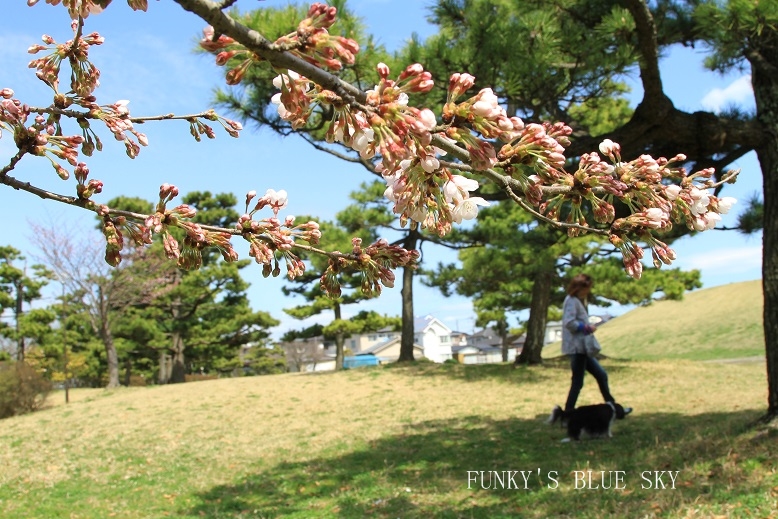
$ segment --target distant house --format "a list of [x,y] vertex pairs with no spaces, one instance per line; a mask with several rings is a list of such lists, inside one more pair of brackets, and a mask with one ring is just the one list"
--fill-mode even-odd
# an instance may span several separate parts
[[[456,346],[452,347],[453,358],[462,364],[475,364],[498,363],[502,362],[502,351],[501,347],[482,345],[466,345],[464,346]],[[515,359],[515,350],[513,350],[513,355]],[[514,359],[508,358],[512,361]]]
[[[401,339],[397,337],[372,346],[356,354],[356,356],[365,356],[369,355],[377,357],[381,364],[395,362],[399,359],[400,353]],[[414,358],[418,359],[424,356],[424,349],[419,344],[414,344]]]
[[[460,343],[452,347],[452,352],[456,360],[461,363],[467,364],[497,363],[502,362],[502,339],[497,331],[492,328],[485,328],[467,337],[467,340],[465,344]],[[508,352],[508,361],[512,362],[521,351],[525,340],[525,335],[510,335],[508,338],[510,348]]]
[[562,321],[548,321],[546,325],[544,341],[544,345],[551,343],[558,342],[562,341]]
[[[561,342],[562,338],[562,321],[548,321],[546,327],[544,341],[544,345],[556,342]],[[589,323],[598,326],[614,318],[608,314],[603,315],[593,315],[589,316]]]
[[[437,318],[429,316],[414,319],[414,357],[425,357],[435,362],[443,362],[448,359],[452,358],[451,349],[452,343],[451,330]],[[345,346],[351,350],[351,355],[359,355],[363,353],[374,353],[378,350],[384,352],[380,356],[399,358],[399,348],[395,357],[387,348],[399,347],[401,332],[386,328],[377,331],[353,335],[346,340]],[[418,354],[416,348],[421,349]]]
[[423,348],[424,356],[434,362],[440,363],[452,358],[452,343],[451,334],[452,330],[435,317],[428,315],[426,317],[414,318],[414,342]]
[[400,338],[401,334],[399,331],[395,331],[387,327],[374,332],[359,334],[354,334],[345,341],[345,347],[351,350],[351,353],[355,355],[367,350],[374,346],[381,344],[396,338]]
[[459,346],[464,346],[468,344],[470,335],[467,332],[453,331],[450,334],[452,346],[452,352],[454,347]]

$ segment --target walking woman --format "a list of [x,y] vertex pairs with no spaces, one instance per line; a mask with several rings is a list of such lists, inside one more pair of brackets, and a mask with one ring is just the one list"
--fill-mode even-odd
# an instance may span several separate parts
[[584,274],[579,274],[573,277],[567,289],[567,296],[564,301],[563,306],[562,353],[569,356],[571,364],[572,378],[571,385],[564,411],[568,412],[574,410],[579,395],[584,383],[585,372],[589,372],[595,378],[605,402],[616,402],[610,393],[607,373],[595,358],[587,355],[584,337],[595,332],[595,327],[589,324],[589,317],[587,308],[589,295],[593,284],[591,276]]

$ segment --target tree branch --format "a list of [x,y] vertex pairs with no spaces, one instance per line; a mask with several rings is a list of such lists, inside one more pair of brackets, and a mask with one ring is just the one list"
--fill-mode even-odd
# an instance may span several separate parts
[[659,56],[656,27],[654,23],[653,17],[645,0],[627,0],[626,4],[635,22],[638,41],[638,50],[641,56],[639,65],[641,78],[644,90],[644,97],[643,102],[657,102],[662,99],[669,100],[664,93],[659,68]]
[[348,103],[357,107],[366,103],[366,96],[362,91],[337,77],[307,62],[288,52],[276,50],[271,42],[258,32],[248,28],[232,18],[221,9],[221,5],[208,0],[175,0],[182,8],[196,15],[213,26],[215,33],[229,36],[268,62],[277,69],[291,69],[319,84],[325,88],[333,91]]

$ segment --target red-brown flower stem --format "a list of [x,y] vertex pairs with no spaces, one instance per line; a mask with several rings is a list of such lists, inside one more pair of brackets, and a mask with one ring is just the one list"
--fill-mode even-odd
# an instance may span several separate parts
[[[210,119],[217,114],[212,110],[208,110],[197,114],[183,115],[176,115],[172,113],[149,116],[133,116],[127,117],[131,122],[141,124],[148,121],[175,120],[185,120],[201,118]],[[87,111],[84,112],[75,110],[57,108],[53,106],[48,107],[30,107],[30,113],[45,113],[54,114],[77,119],[79,118],[88,119],[99,119],[98,116]]]
[[[506,185],[505,189],[511,199],[526,211],[538,219],[559,228],[569,228],[581,230],[590,233],[606,236],[610,234],[608,230],[604,229],[599,229],[581,225],[557,221],[549,218],[537,211],[520,196],[516,194],[510,186]],[[557,186],[564,192],[569,191],[569,188],[562,186]]]

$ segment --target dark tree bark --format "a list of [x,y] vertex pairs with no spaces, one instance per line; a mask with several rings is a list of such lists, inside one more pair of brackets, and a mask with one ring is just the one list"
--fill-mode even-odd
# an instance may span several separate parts
[[117,354],[112,331],[112,321],[110,317],[110,302],[102,287],[98,287],[97,293],[100,316],[98,322],[92,322],[93,328],[97,326],[97,334],[104,346],[106,354],[108,381],[107,388],[120,387],[118,354]]
[[496,327],[500,337],[501,341],[501,354],[502,362],[507,362],[509,354],[510,347],[509,336],[509,328],[507,320],[503,319],[497,322]]
[[767,420],[778,419],[778,318],[778,240],[778,47],[765,49],[760,55],[749,57],[752,67],[752,82],[755,96],[758,120],[764,126],[767,139],[764,144],[756,149],[763,175],[764,204],[763,237],[763,264],[762,268],[764,305],[764,333],[765,337],[768,389],[768,401]]
[[[415,266],[408,266],[403,268],[403,284],[401,292],[402,298],[402,317],[401,340],[400,355],[397,361],[415,361],[413,348],[414,340],[414,317],[413,294],[413,282]],[[416,229],[410,229],[403,242],[403,247],[409,250],[416,249],[420,235]]]
[[185,383],[185,344],[179,332],[173,332],[172,337],[172,351],[171,360],[172,366],[169,383]]
[[15,314],[15,325],[18,339],[17,340],[17,362],[24,362],[25,358],[25,348],[26,350],[25,339],[21,334],[20,325],[20,319],[23,314],[24,287],[22,277],[15,284],[16,297]]
[[[336,350],[335,369],[339,371],[343,369],[344,359],[344,348],[345,338],[343,332],[338,332],[335,337]],[[338,321],[342,319],[341,308],[341,303],[335,302],[333,307],[335,320]]]
[[535,274],[526,338],[521,354],[516,358],[516,364],[542,364],[542,349],[544,344],[547,316],[552,290],[552,285],[555,275],[554,271],[542,269]]

